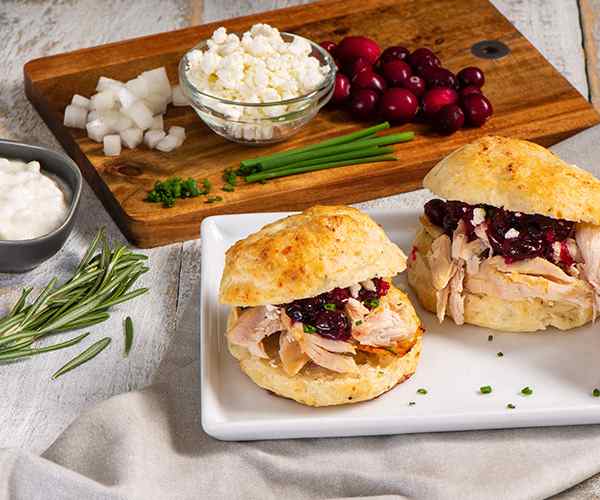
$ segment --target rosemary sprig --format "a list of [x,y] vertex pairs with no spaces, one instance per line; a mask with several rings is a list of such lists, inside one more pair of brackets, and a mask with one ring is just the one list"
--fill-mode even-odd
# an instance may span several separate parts
[[131,317],[127,316],[125,320],[125,328],[124,332],[125,336],[125,341],[124,356],[126,357],[128,356],[132,346],[134,332],[133,327],[133,323]]
[[55,379],[81,365],[95,357],[111,343],[111,339],[109,337],[105,337],[92,345],[84,351],[72,359],[64,365],[51,376]]
[[68,347],[82,340],[84,336],[51,346],[39,348],[31,347],[36,341],[46,336],[69,330],[81,329],[105,321],[109,318],[108,308],[132,299],[147,292],[147,288],[132,289],[138,278],[148,270],[145,264],[146,256],[134,253],[125,246],[120,245],[112,249],[107,239],[105,229],[101,229],[93,240],[71,278],[59,286],[57,278],[52,279],[37,297],[28,303],[32,288],[25,288],[17,302],[4,317],[0,318],[0,361],[41,353]]

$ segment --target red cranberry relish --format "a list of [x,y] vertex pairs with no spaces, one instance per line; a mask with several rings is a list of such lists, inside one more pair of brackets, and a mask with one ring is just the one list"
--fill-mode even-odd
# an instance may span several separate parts
[[[345,302],[351,297],[350,288],[336,288],[328,292],[321,294],[315,297],[297,300],[282,306],[290,318],[295,322],[303,322],[306,333],[317,333],[325,337],[337,340],[346,340],[350,338],[351,328],[350,321],[344,312]],[[362,302],[364,306],[370,309],[377,307],[380,298],[388,293],[390,284],[381,278],[372,278],[377,291],[369,291],[362,286],[358,294],[358,300]]]
[[[555,262],[552,244],[558,241],[561,245],[560,260],[559,264],[567,267],[574,262],[566,247],[566,239],[574,237],[575,223],[571,221],[509,211],[487,205],[471,205],[457,201],[445,201],[438,199],[433,199],[425,204],[425,213],[431,222],[443,229],[445,233],[451,237],[460,220],[464,221],[469,241],[474,239],[473,213],[475,208],[482,208],[486,211],[487,235],[493,250],[493,255],[502,255],[507,263],[534,257],[542,257]],[[511,238],[506,238],[506,234],[511,228],[519,232],[518,236]]]

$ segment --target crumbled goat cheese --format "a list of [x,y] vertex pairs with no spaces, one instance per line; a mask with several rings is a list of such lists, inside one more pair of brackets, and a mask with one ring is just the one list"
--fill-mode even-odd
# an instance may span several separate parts
[[518,237],[520,233],[519,231],[513,228],[510,228],[505,234],[505,238],[508,239],[513,239]]
[[[188,57],[189,65],[185,72],[190,80],[201,92],[220,98],[243,103],[260,103],[275,102],[301,96],[315,90],[322,82],[330,68],[321,65],[317,59],[311,55],[311,46],[307,41],[299,37],[290,42],[284,41],[277,29],[265,24],[256,24],[240,38],[235,34],[228,34],[225,28],[218,28],[207,42],[207,50],[193,50]],[[278,116],[294,109],[289,105],[279,105],[248,109],[228,104],[220,104],[218,110],[232,120],[255,121],[265,118]],[[255,127],[239,129],[238,135],[246,139],[268,139],[269,137],[256,137],[257,131]]]

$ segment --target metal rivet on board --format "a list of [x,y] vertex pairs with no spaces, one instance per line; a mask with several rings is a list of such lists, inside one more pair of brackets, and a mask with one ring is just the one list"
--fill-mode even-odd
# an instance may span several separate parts
[[471,47],[471,52],[477,57],[487,59],[498,59],[503,57],[510,53],[509,47],[503,43],[497,40],[485,40],[478,42]]

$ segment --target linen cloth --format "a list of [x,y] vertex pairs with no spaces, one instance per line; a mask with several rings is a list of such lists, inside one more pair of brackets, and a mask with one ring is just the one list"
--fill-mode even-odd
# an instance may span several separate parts
[[[222,442],[205,435],[200,424],[199,341],[198,293],[197,289],[186,308],[172,351],[168,353],[159,368],[154,385],[143,390],[113,397],[80,416],[41,457],[15,449],[0,450],[0,499],[24,500],[209,499],[279,499],[332,498],[502,499],[543,498],[560,492],[600,471],[600,425],[368,437],[242,442]],[[599,177],[600,127],[594,127],[552,148],[566,160],[591,170]],[[420,191],[388,199],[377,200],[360,206],[401,206],[420,207],[429,194]]]

